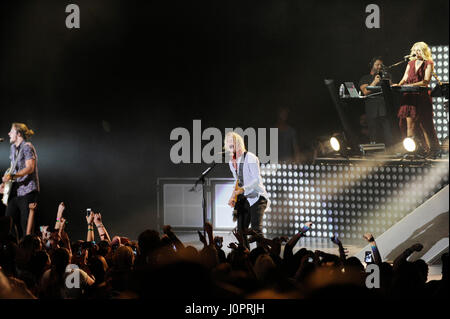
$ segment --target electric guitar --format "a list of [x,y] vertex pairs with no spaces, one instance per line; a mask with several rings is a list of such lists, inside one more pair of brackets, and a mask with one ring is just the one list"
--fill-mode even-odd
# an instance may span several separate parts
[[[232,214],[233,218],[233,222],[236,222],[239,212],[241,209],[240,207],[243,205],[242,200],[245,200],[245,198],[242,193],[239,195],[235,195],[233,199],[233,210]],[[234,192],[242,188],[239,185],[239,180],[237,180],[234,188]]]
[[[3,204],[7,206],[8,205],[8,201],[11,191],[14,180],[10,180],[7,182],[3,183],[4,185],[3,197],[2,200]],[[15,162],[11,162],[11,164],[10,168],[7,169],[4,175],[4,176],[9,175],[13,172],[13,168],[15,168],[17,164],[18,160],[22,153],[23,149],[24,148],[21,148],[14,161]]]
[[[13,180],[9,180],[8,182],[3,183],[4,185],[4,187],[2,201],[5,206],[7,206],[9,197],[11,192],[13,182],[14,182]],[[11,167],[6,170],[5,175],[7,175],[11,173],[12,171],[12,167]]]
[[[233,210],[232,214],[233,218],[233,222],[236,222],[237,220],[238,212],[236,208],[237,199],[237,195],[235,195],[233,201]],[[238,190],[239,186],[239,180],[236,180],[235,187],[234,186],[234,191]]]

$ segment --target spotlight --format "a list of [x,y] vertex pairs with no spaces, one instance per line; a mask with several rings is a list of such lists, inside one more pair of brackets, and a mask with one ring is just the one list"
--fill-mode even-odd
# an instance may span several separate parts
[[417,149],[416,144],[413,138],[409,137],[408,137],[403,140],[403,146],[407,152],[413,152]]
[[[335,137],[330,138],[329,134],[328,136],[323,136],[319,137],[316,141],[316,156],[336,155],[341,148],[341,144],[337,138]],[[308,165],[305,169],[309,169]],[[314,169],[314,166],[312,166],[312,169]]]
[[334,136],[330,138],[330,144],[333,150],[337,152],[341,149],[340,143],[338,139]]
[[334,154],[339,155],[346,157],[350,156],[351,150],[352,150],[346,137],[344,132],[340,133],[335,133],[329,138],[328,143],[329,147]]

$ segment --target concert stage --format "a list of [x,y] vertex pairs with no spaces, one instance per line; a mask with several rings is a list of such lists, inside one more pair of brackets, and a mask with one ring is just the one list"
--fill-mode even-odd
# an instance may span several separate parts
[[[261,174],[271,201],[271,207],[266,210],[263,223],[263,230],[266,237],[291,236],[300,230],[308,220],[314,223],[306,238],[301,238],[296,248],[305,247],[312,250],[317,249],[337,254],[337,248],[328,238],[337,234],[351,255],[355,255],[368,244],[361,236],[370,231],[376,238],[424,203],[448,184],[449,165],[448,158],[427,160],[418,158],[405,159],[385,156],[367,158],[317,158],[313,164],[261,164]],[[194,192],[190,191],[195,179],[167,179],[159,178],[158,209],[160,225],[171,224],[184,241],[196,247],[201,248],[196,231],[202,228],[201,188]],[[224,251],[228,250],[228,243],[236,241],[231,231],[236,225],[232,222],[231,210],[226,204],[233,188],[233,180],[229,178],[211,178],[206,181],[205,188],[207,196],[207,219],[212,222],[216,235],[224,237]]]

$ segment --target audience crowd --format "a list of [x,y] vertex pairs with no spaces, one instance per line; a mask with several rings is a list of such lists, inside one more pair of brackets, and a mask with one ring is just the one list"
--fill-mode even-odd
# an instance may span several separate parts
[[[337,249],[337,255],[303,248],[293,250],[302,236],[306,236],[312,224],[307,222],[300,232],[291,238],[279,237],[271,239],[265,238],[249,230],[247,234],[257,246],[251,250],[246,248],[241,234],[233,232],[237,242],[229,244],[230,252],[225,254],[222,237],[214,236],[211,224],[206,223],[203,230],[197,233],[204,247],[200,250],[181,242],[168,224],[163,229],[162,234],[154,230],[144,230],[135,241],[119,236],[110,237],[100,214],[93,212],[86,216],[87,232],[86,240],[72,240],[65,229],[64,204],[60,203],[54,227],[41,226],[38,233],[24,236],[19,242],[15,236],[13,221],[8,217],[2,217],[0,225],[0,298],[78,299],[155,298],[225,298],[302,299],[341,298],[448,298],[448,252],[442,256],[442,280],[428,281],[428,265],[422,260],[408,261],[409,256],[424,247],[418,243],[407,249],[391,263],[383,262],[374,238],[369,232],[363,236],[372,246],[372,262],[362,263],[357,257],[349,257],[341,241],[335,237],[331,238]],[[372,281],[366,267],[372,263],[379,267],[379,288],[369,288],[365,281]],[[95,240],[96,232],[99,240]]]

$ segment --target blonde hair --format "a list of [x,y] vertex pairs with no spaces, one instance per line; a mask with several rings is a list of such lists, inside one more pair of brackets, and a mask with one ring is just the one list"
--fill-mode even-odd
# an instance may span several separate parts
[[225,150],[229,149],[228,148],[227,145],[228,147],[227,141],[229,137],[232,137],[235,145],[235,150],[238,151],[245,152],[246,150],[244,140],[240,135],[234,132],[228,132],[225,136],[224,140]]
[[[433,61],[432,58],[431,51],[427,44],[424,42],[415,42],[411,48],[411,54],[414,54],[415,49],[418,49],[422,51],[422,56],[424,60],[430,61],[432,62]],[[410,57],[411,62],[412,61],[417,59],[417,57]]]
[[25,124],[21,123],[13,123],[12,125],[18,134],[19,133],[20,133],[24,140],[28,140],[33,134],[34,136],[34,131],[28,128]]

